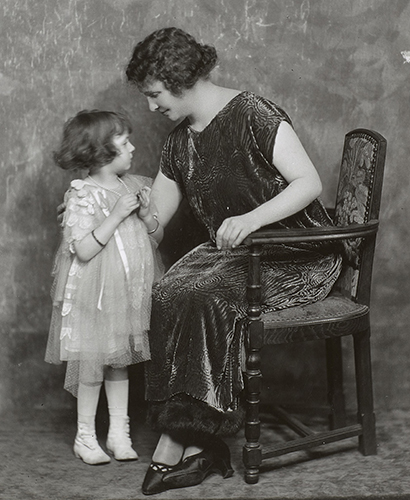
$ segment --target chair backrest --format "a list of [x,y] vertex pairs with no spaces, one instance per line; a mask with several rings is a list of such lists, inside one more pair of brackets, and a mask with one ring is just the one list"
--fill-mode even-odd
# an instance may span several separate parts
[[[346,226],[357,223],[361,224],[379,218],[380,206],[386,150],[386,139],[377,132],[364,129],[356,129],[346,134],[344,145],[335,208],[334,221],[337,226]],[[358,302],[369,305],[370,299],[371,278],[375,245],[375,236],[367,239],[346,240],[344,243],[345,255],[343,270],[339,279],[335,286],[336,290]]]

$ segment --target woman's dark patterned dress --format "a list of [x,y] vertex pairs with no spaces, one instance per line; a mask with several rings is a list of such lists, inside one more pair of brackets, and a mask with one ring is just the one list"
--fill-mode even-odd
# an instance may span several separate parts
[[[207,227],[211,241],[198,246],[173,265],[160,282],[154,287],[150,339],[152,361],[147,363],[146,382],[147,400],[167,402],[157,407],[151,416],[152,425],[162,431],[175,428],[195,426],[192,415],[186,413],[186,402],[196,407],[207,405],[226,415],[236,407],[237,399],[243,388],[242,369],[242,332],[239,324],[246,312],[247,249],[243,247],[233,250],[218,250],[215,245],[215,235],[223,220],[231,216],[245,214],[275,196],[288,185],[272,162],[276,134],[281,121],[291,122],[286,113],[270,101],[248,92],[242,92],[232,99],[201,133],[192,130],[186,120],[172,131],[164,146],[161,162],[161,173],[177,182],[197,219]],[[304,244],[292,246],[272,246],[264,251],[263,258],[264,306],[274,310],[313,302],[323,298],[328,294],[340,271],[340,257],[324,244]],[[274,226],[287,228],[332,225],[320,201],[316,200],[304,210]],[[219,421],[209,432],[229,433]],[[177,401],[179,405],[179,411],[167,410],[167,405]]]

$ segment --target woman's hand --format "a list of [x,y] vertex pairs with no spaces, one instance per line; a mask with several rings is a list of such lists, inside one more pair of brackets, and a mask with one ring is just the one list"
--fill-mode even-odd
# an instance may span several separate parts
[[59,225],[63,227],[64,215],[66,208],[66,206],[64,202],[57,206],[57,221],[59,224]]
[[140,206],[140,202],[136,194],[128,193],[128,194],[121,196],[115,205],[111,213],[111,215],[117,218],[121,221],[124,219]]
[[227,249],[235,248],[240,245],[247,236],[261,227],[256,220],[255,215],[251,212],[243,215],[231,217],[224,220],[216,234],[216,244],[218,249],[226,250]]

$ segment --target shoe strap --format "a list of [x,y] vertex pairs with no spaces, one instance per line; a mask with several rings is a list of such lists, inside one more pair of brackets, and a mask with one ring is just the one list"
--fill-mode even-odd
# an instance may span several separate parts
[[168,472],[172,470],[174,466],[170,466],[165,464],[155,463],[157,462],[151,462],[150,467],[150,468],[156,472],[158,471],[162,473],[164,473]]

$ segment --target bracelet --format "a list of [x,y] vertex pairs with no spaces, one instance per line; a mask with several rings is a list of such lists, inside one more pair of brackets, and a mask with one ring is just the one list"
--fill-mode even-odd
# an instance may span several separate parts
[[96,242],[102,247],[102,248],[106,246],[106,244],[101,243],[95,235],[94,233],[94,229],[93,231],[92,229],[91,234]]
[[147,234],[151,234],[155,233],[158,229],[160,225],[159,221],[156,215],[153,215],[153,217],[156,222],[156,227],[153,229],[149,231],[147,231]]

